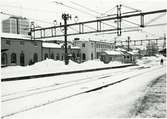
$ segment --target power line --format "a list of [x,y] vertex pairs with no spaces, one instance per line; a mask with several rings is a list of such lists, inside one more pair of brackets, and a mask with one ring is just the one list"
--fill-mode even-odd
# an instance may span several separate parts
[[133,10],[137,12],[142,12],[142,10],[133,8],[129,6],[122,4],[120,4],[126,8]]
[[144,23],[147,25],[153,22],[162,17],[166,15],[166,13],[162,14],[161,14],[147,22],[148,23]]
[[[65,4],[61,2],[53,1],[54,2],[57,4],[62,5],[69,8],[82,12],[84,11],[82,11],[80,10],[70,6],[66,5]],[[87,7],[85,7],[77,3],[73,2],[73,4],[75,4],[83,8],[87,9]],[[93,15],[87,12],[84,12],[85,13],[90,15],[96,18],[98,17],[95,15]],[[116,26],[110,25],[106,23],[100,22],[102,23],[109,26],[114,27]],[[89,9],[89,11],[93,11],[99,14],[99,12],[94,11],[96,10]],[[91,29],[95,29],[94,28],[87,26],[85,26]],[[100,14],[101,14],[101,13],[100,12]]]
[[116,7],[116,6],[112,8],[103,13],[102,15],[104,15],[109,12],[112,11],[113,12]]
[[80,12],[88,15],[96,17],[96,16],[92,14],[85,11],[83,11],[79,9],[72,7],[61,2],[53,1],[55,3],[66,7]]
[[93,12],[97,14],[101,14],[102,13],[98,12],[97,11],[84,6],[72,1],[69,1],[73,4],[76,5],[85,9],[89,11]]

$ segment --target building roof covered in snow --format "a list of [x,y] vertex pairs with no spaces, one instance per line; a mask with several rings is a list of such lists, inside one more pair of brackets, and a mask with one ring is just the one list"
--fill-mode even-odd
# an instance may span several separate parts
[[109,55],[123,55],[123,53],[119,51],[109,50],[111,51],[103,51]]
[[[64,43],[60,44],[52,43],[43,42],[42,45],[42,47],[47,48],[62,48],[63,44]],[[80,49],[80,47],[74,46],[69,45],[71,46],[71,49]]]
[[16,39],[20,39],[31,40],[31,37],[27,35],[18,34],[8,33],[1,33],[1,36],[0,37],[3,38],[7,38]]

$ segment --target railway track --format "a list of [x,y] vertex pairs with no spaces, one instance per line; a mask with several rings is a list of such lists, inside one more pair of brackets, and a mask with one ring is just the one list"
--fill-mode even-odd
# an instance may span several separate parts
[[[62,96],[58,97],[57,96],[51,99],[50,98],[44,101],[37,104],[34,104],[27,107],[23,107],[15,111],[13,111],[9,113],[4,114],[2,117],[3,118],[17,114],[23,112],[38,108],[53,103],[69,98],[86,93],[88,93],[94,91],[99,90],[106,87],[117,84],[135,77],[138,76],[142,75],[142,74],[150,72],[151,71],[147,69],[149,68],[144,68],[144,67],[142,68],[136,68],[136,70],[131,70],[131,74],[129,75],[126,74],[126,72],[129,72],[129,70],[124,72],[122,75],[124,78],[119,77],[119,74],[115,72],[116,74],[115,76],[110,74],[109,73],[104,75],[104,74],[99,76],[92,79],[89,78],[89,81],[87,78],[87,82],[85,79],[86,82],[78,82],[78,84],[72,84],[67,87],[67,86],[63,88],[62,87],[60,88],[59,86],[59,89],[68,91],[67,92],[67,94]],[[90,80],[92,85],[92,82],[98,84],[97,86],[93,87],[91,86],[87,88],[77,91],[76,90],[69,93],[69,90],[74,88],[75,89],[78,85],[80,89],[81,87],[86,86],[90,83],[90,82]],[[22,97],[23,98],[22,96],[27,97],[29,97],[29,95],[23,95],[20,97],[11,99],[7,101],[7,99],[2,102],[2,104],[15,101],[18,99],[19,100],[18,103]],[[49,91],[55,91],[58,89],[54,88],[56,89],[46,90],[42,93],[41,94],[45,93]],[[120,79],[118,80],[112,80],[110,79],[114,79],[118,78]],[[39,95],[39,91],[38,93],[32,95]],[[59,92],[58,92],[54,94],[61,93]],[[151,70],[155,70],[157,69],[153,69]],[[81,84],[84,86],[80,86]],[[99,80],[102,79],[104,80]],[[84,85],[83,84],[84,83]]]
[[119,71],[106,73],[94,76],[91,76],[86,78],[82,78],[70,81],[67,81],[63,83],[57,84],[59,83],[54,84],[56,83],[50,85],[36,88],[31,89],[18,92],[16,92],[8,94],[2,95],[2,97],[1,102],[5,102],[18,99],[23,98],[30,96],[48,92],[58,90],[64,88],[71,87],[69,86],[79,85],[83,83],[94,82],[92,81],[100,80],[104,78],[110,77],[112,76],[121,74],[129,72],[131,70],[140,70],[148,67],[137,67],[133,68],[135,67],[131,68],[127,71],[127,69],[122,70],[121,72]]

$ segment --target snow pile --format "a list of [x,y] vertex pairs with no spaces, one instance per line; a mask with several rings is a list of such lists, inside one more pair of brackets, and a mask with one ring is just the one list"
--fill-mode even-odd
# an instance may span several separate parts
[[[105,64],[101,61],[99,59],[87,61],[80,64],[77,63],[70,60],[69,61],[69,65],[65,65],[64,62],[65,61],[59,61],[50,59],[46,59],[46,60],[36,63],[34,65],[22,67],[20,66],[11,66],[4,68],[2,68],[1,73],[2,78],[16,77],[21,76],[37,75],[41,74],[54,73],[70,71],[82,70],[89,69],[97,68],[108,67],[116,66],[127,65],[116,61]],[[160,56],[144,57],[138,61],[137,59],[137,64],[141,65],[142,66],[151,66],[158,65],[160,64],[160,60],[161,58],[165,59],[165,58],[159,55]]]
[[41,74],[54,73],[70,71],[80,70],[96,68],[107,67],[111,66],[116,66],[125,65],[118,62],[110,62],[109,64],[105,64],[99,60],[93,60],[87,61],[83,63],[79,64],[73,61],[69,60],[69,64],[67,65],[65,65],[64,61],[54,60],[50,59],[46,59],[46,60],[36,63],[34,65],[22,67],[20,66],[11,66],[4,68],[2,68],[1,75],[2,78],[16,77],[23,76],[36,75]]
[[142,59],[138,59],[137,62],[137,64],[145,66],[151,66],[160,64],[160,61],[162,58],[165,62],[166,60],[166,58],[165,57],[161,55],[156,55],[158,56],[143,57]]
[[105,64],[99,60],[91,60],[84,62],[79,65],[83,67],[82,68],[86,69],[86,68],[90,67],[95,68],[100,67],[104,67]]

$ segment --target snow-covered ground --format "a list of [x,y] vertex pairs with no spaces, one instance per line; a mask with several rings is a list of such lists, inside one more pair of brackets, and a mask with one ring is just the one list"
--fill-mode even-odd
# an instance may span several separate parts
[[[138,62],[140,66],[129,67],[117,69],[106,70],[102,71],[74,74],[58,76],[33,79],[20,81],[2,82],[2,117],[9,119],[37,119],[35,118],[44,119],[92,119],[96,118],[97,119],[119,117],[130,117],[129,112],[133,107],[136,100],[144,95],[146,87],[150,82],[161,75],[165,74],[166,70],[165,65],[160,65],[159,61],[160,57],[148,57],[140,60]],[[87,93],[85,92],[100,86],[107,85],[124,79],[128,79],[120,83],[95,91]],[[98,66],[98,61],[91,61],[84,64],[86,68],[92,68],[92,66]],[[54,70],[54,65],[50,65],[51,60],[50,63],[47,59],[48,64],[43,62],[43,66],[52,67]],[[71,64],[67,67],[73,66],[76,64]],[[40,64],[35,64],[34,67],[38,65]],[[64,64],[59,63],[60,66]],[[94,63],[95,65],[89,66]]]
[[47,60],[42,61],[30,66],[24,66],[26,67],[18,66],[11,66],[3,68],[2,67],[1,73],[1,77],[4,78],[14,77],[23,76],[35,75],[42,74],[53,73],[62,72],[71,71],[80,70],[96,68],[105,67],[115,66],[126,65],[119,62],[110,62],[109,64],[105,64],[99,60],[93,60],[89,61],[79,64],[74,62],[70,60],[68,66],[63,63],[65,62],[61,61],[56,61],[51,59],[47,59]]
[[[93,60],[87,61],[83,63],[79,64],[74,62],[70,60],[68,66],[63,63],[65,62],[61,61],[56,61],[51,59],[47,59],[47,60],[42,61],[30,66],[24,66],[26,67],[18,66],[12,66],[6,67],[1,69],[1,78],[5,78],[16,77],[23,76],[36,75],[40,74],[55,73],[61,72],[72,71],[88,69],[96,68],[107,67],[118,66],[125,65],[127,64],[123,64],[120,62],[110,62],[109,64],[105,64],[99,60]],[[137,60],[137,64],[144,65],[154,65],[160,62],[160,58],[165,58],[162,56],[155,56],[153,57],[145,57],[141,60]]]

